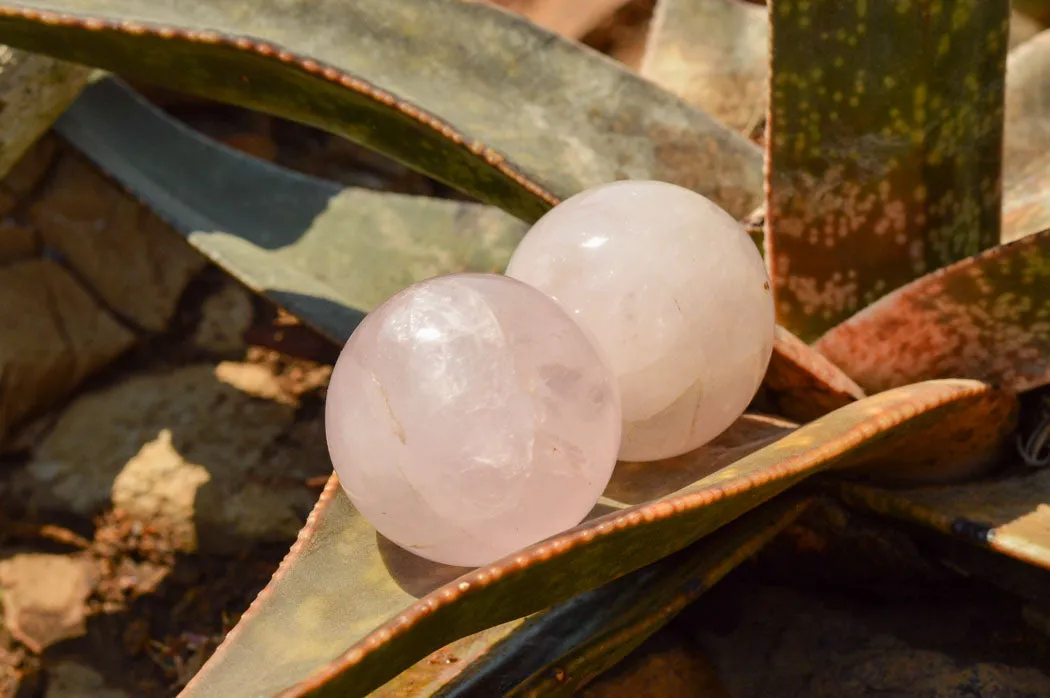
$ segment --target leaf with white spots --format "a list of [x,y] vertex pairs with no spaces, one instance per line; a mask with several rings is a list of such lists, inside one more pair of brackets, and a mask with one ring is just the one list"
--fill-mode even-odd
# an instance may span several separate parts
[[807,343],[883,295],[922,275],[998,243],[1004,67],[1009,21],[1009,0],[852,0],[777,0],[772,6],[772,78],[768,141],[768,161],[766,258],[773,280],[779,322]]
[[984,252],[923,277],[885,297],[820,338],[814,346],[866,389],[875,392],[920,380],[944,377],[965,377],[988,381],[1014,391],[1025,391],[1050,383],[1050,229]]

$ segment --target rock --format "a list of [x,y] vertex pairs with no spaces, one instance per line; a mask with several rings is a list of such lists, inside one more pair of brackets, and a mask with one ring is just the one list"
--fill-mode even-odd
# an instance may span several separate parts
[[795,698],[1000,698],[1035,698],[1050,695],[1050,664],[1046,650],[1032,632],[1026,632],[1017,601],[985,590],[942,589],[938,592],[927,589],[927,597],[896,603],[870,603],[828,593],[817,594],[744,582],[731,576],[686,612],[679,621],[691,629],[701,650],[709,657],[733,698],[754,698],[773,695]]
[[65,555],[33,554],[20,554],[0,562],[0,587],[3,591],[2,598],[5,624],[14,636],[32,651],[39,654],[46,648],[62,640],[82,636],[85,632],[85,603],[96,583],[93,569],[86,559]]
[[37,244],[34,233],[30,228],[20,225],[9,219],[1,219],[0,224],[0,265],[33,257],[37,255]]
[[189,462],[173,447],[171,430],[162,428],[156,439],[145,444],[136,455],[129,459],[114,481],[112,488],[112,502],[115,507],[141,519],[162,522],[178,548],[193,550],[197,547],[194,513],[195,501],[199,488],[212,478],[204,466]]
[[296,397],[288,393],[281,384],[276,375],[263,364],[226,361],[218,364],[215,370],[215,374],[218,379],[252,396],[295,406],[297,401]]
[[204,300],[201,307],[201,317],[194,334],[193,343],[199,348],[220,355],[236,355],[243,356],[246,346],[244,336],[253,322],[253,306],[251,294],[238,284],[231,280],[225,282],[219,289]]
[[233,552],[253,542],[294,540],[317,496],[304,483],[311,476],[332,472],[324,440],[295,438],[302,428],[292,407],[274,401],[255,398],[218,378],[214,364],[197,364],[166,372],[133,375],[108,388],[78,397],[64,412],[15,483],[34,506],[90,517],[111,505],[169,535],[179,551]]
[[107,687],[103,678],[99,673],[90,667],[72,660],[64,660],[48,668],[48,682],[44,698],[127,698],[129,694],[122,690]]
[[134,344],[135,336],[122,326],[85,292],[71,275],[53,261],[36,259],[0,267],[0,377],[0,441],[4,440],[16,425],[67,394],[87,376],[110,362]]
[[28,220],[39,232],[45,244],[62,253],[66,260],[109,307],[146,330],[157,332],[164,330],[184,289],[193,275],[205,266],[206,260],[155,215],[74,152],[66,150],[59,156],[47,184],[28,208]]
[[27,196],[38,186],[48,172],[60,149],[60,142],[55,136],[46,135],[28,150],[0,182],[0,215],[5,216],[10,214],[25,201]]

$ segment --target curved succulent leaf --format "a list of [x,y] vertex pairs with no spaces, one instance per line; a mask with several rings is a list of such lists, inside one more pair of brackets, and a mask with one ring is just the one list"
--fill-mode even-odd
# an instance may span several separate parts
[[1003,88],[1009,13],[1009,0],[898,0],[842,2],[835,0],[777,0],[772,6],[772,86],[768,136],[769,156],[766,255],[773,279],[779,321],[807,343],[883,295],[921,275],[998,243],[999,237]]
[[[368,693],[426,655],[456,639],[537,611],[613,580],[678,551],[810,475],[827,469],[874,469],[887,465],[935,470],[941,458],[955,460],[960,453],[942,443],[961,424],[976,422],[987,443],[966,442],[967,452],[995,449],[1011,422],[1014,403],[1010,395],[974,381],[929,381],[854,402],[712,473],[703,448],[690,458],[648,464],[643,478],[619,473],[600,504],[613,510],[486,567],[471,571],[428,563],[387,543],[355,512],[333,476],[297,542],[271,582],[183,694],[187,697],[210,695],[358,696]],[[742,428],[754,428],[754,418],[745,418],[744,425],[719,438],[730,439]],[[684,488],[681,482],[699,477]]]
[[768,94],[769,56],[769,25],[766,7],[737,0],[660,0],[656,7],[641,70],[642,74],[747,137],[764,120]]
[[1045,469],[1027,474],[971,484],[925,488],[918,490],[894,491],[865,485],[847,484],[842,486],[842,493],[847,500],[883,514],[918,522],[945,533],[982,546],[1033,565],[1050,570],[1050,498],[1050,470]]
[[551,609],[462,639],[427,657],[371,694],[369,698],[421,698],[434,695],[449,698],[481,696],[568,695],[615,664],[785,528],[806,508],[808,500],[784,495],[748,513],[700,541],[675,554],[589,592],[577,596]]
[[761,154],[753,145],[700,112],[610,60],[512,14],[482,3],[453,0],[298,0],[264,4],[249,0],[180,0],[162,3],[140,0],[37,0],[0,3],[0,41],[263,111],[331,130],[382,152],[528,221],[534,220],[558,200],[590,186],[620,178],[649,178],[674,182],[706,194],[739,218],[755,207],[761,192]]
[[[785,495],[732,522],[705,539],[682,551],[612,584],[624,583],[623,588],[607,592],[609,608],[613,609],[615,620],[598,615],[603,621],[600,626],[588,622],[586,640],[575,643],[571,650],[534,673],[507,694],[508,698],[522,698],[538,696],[573,696],[576,691],[613,666],[736,567],[757,552],[802,513],[808,502]],[[470,695],[502,695],[494,691]],[[581,613],[576,618],[588,618],[587,614]]]
[[1050,229],[987,251],[923,277],[885,297],[824,335],[814,346],[867,390],[877,391],[923,379],[953,376],[975,378],[992,382],[1014,391],[1028,390],[1050,382]]
[[778,325],[776,329],[774,349],[764,381],[765,398],[771,402],[777,413],[799,422],[809,421],[864,397],[864,391],[839,368],[820,353]]
[[1050,179],[1050,77],[1050,31],[1045,31],[1010,53],[1007,70],[1003,170],[1004,192],[1001,241],[1008,242],[1050,227],[1050,197],[1046,192]]
[[[460,270],[502,272],[526,226],[498,210],[480,205],[343,188],[251,158],[196,133],[141,99],[112,78],[92,85],[56,124],[57,130],[187,237],[191,243],[252,289],[260,292],[336,342],[344,342],[362,316],[392,294],[421,279]],[[781,330],[766,380],[769,397],[790,417],[804,421],[827,412],[861,395],[845,376],[820,355]]]
[[345,341],[363,315],[391,295],[418,280],[456,271],[501,272],[524,232],[525,225],[499,210],[481,205],[342,187],[263,162],[215,142],[172,119],[113,79],[93,84],[56,124],[58,131],[171,224],[195,246],[252,289],[265,295],[336,341]]

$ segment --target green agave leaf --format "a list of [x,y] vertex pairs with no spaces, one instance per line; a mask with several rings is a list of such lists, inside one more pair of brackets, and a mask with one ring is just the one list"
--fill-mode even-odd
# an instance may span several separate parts
[[764,120],[768,94],[769,56],[769,24],[765,7],[737,0],[660,0],[656,7],[641,70],[643,75],[746,136],[751,134]]
[[92,84],[56,124],[56,130],[168,221],[195,246],[252,289],[265,295],[336,341],[345,341],[364,313],[409,284],[437,275],[459,271],[501,272],[527,226],[495,208],[483,205],[346,188],[254,159],[208,139],[164,114],[114,79]]
[[[58,131],[188,238],[195,246],[252,289],[263,294],[337,342],[344,342],[363,315],[394,293],[421,279],[460,270],[502,272],[526,226],[494,208],[473,204],[398,195],[341,187],[251,158],[196,133],[148,103],[118,81],[109,79],[92,84],[55,125]],[[787,417],[802,421],[821,415],[863,395],[850,380],[819,354],[785,332],[779,330],[766,382],[768,397]]]
[[683,550],[595,590],[578,595],[552,609],[464,638],[427,657],[370,695],[374,698],[441,696],[445,698],[492,696],[568,695],[619,662],[624,657],[738,565],[756,553],[802,513],[809,501],[786,495],[759,507]]
[[953,376],[982,379],[1014,391],[1024,391],[1050,383],[1050,229],[987,251],[923,277],[889,295],[824,335],[814,346],[869,391],[877,391],[923,379]]
[[1002,241],[1009,242],[1050,227],[1050,198],[1046,195],[1050,182],[1050,78],[1050,31],[1044,31],[1012,52],[1008,58],[1007,72],[1003,169],[1004,189]]
[[1050,470],[1042,469],[1023,476],[1004,477],[993,481],[984,480],[978,483],[926,488],[917,490],[895,491],[866,485],[848,484],[842,486],[842,495],[850,502],[883,514],[913,521],[1030,564],[1050,570]]
[[621,178],[653,178],[677,183],[706,194],[739,218],[755,207],[761,192],[761,154],[753,145],[700,112],[605,57],[486,3],[452,0],[300,0],[264,4],[248,0],[106,0],[39,0],[0,3],[0,42],[271,113],[333,131],[382,152],[530,222],[559,200],[589,186]]
[[766,254],[774,286],[779,322],[808,343],[863,307],[917,277],[998,243],[999,237],[1003,88],[1009,14],[1009,0],[856,0],[777,0],[771,7],[772,80],[768,138],[769,155]]
[[[949,380],[912,385],[854,402],[711,473],[710,452],[700,449],[688,458],[619,469],[598,510],[612,511],[488,566],[471,571],[428,563],[386,542],[354,511],[333,477],[298,540],[269,585],[184,692],[184,696],[358,696],[366,694],[433,651],[457,639],[534,612],[611,581],[684,548],[812,474],[829,469],[875,469],[886,464],[934,470],[943,458],[954,460],[960,453],[943,444],[967,424],[973,436],[959,447],[969,454],[993,450],[1011,425],[1015,405],[1012,396],[975,381]],[[717,454],[755,442],[740,434],[769,433],[770,424],[756,425],[757,417],[748,417],[722,438]]]

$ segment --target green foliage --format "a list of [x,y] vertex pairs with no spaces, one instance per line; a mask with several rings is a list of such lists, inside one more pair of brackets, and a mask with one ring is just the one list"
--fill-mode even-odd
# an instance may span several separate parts
[[[435,564],[409,554],[382,539],[353,508],[333,478],[303,532],[277,574],[217,653],[186,688],[186,698],[217,695],[362,696],[439,647],[472,633],[530,614],[613,580],[678,551],[808,477],[831,469],[870,470],[891,456],[896,466],[921,472],[954,462],[960,453],[986,454],[997,446],[1013,421],[1013,398],[975,381],[942,381],[917,384],[855,402],[769,443],[775,429],[746,417],[711,445],[684,457],[644,465],[644,474],[621,467],[596,513],[580,526],[474,572]],[[942,448],[947,435],[969,427],[974,435],[954,449]],[[720,456],[735,441],[736,454],[767,444],[721,468]]]
[[[582,189],[617,178],[650,177],[678,183],[706,194],[736,215],[745,215],[761,199],[761,153],[750,143],[631,72],[509,14],[461,0],[314,0],[310,2],[257,3],[253,0],[183,0],[161,3],[150,0],[110,0],[104,7],[108,21],[92,22],[97,3],[92,0],[45,0],[32,9],[62,13],[63,22],[44,22],[23,6],[7,7],[0,17],[0,37],[11,44],[315,125],[355,140],[530,222],[556,202]],[[442,31],[420,31],[420,27],[442,27]]]

